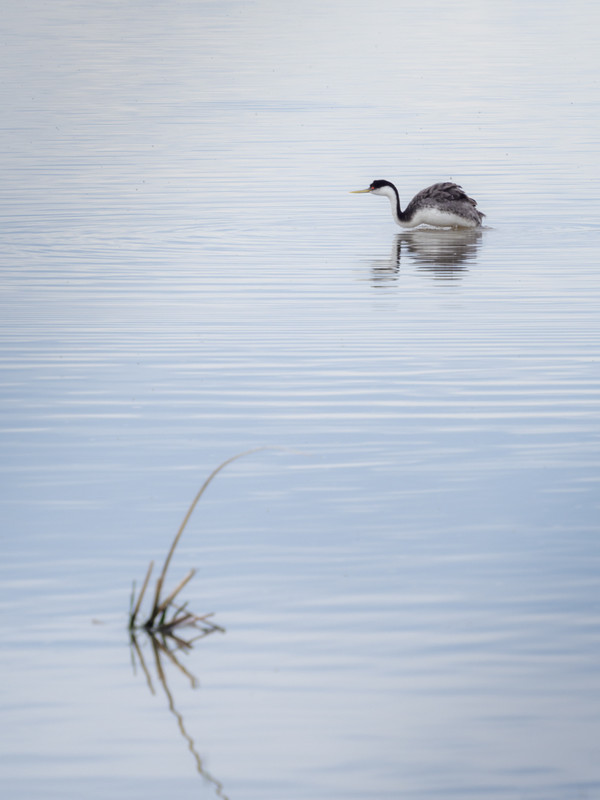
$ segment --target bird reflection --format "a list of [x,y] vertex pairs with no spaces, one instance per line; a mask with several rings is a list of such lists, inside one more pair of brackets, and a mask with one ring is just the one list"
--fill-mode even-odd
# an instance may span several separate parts
[[409,259],[420,269],[431,273],[435,279],[450,280],[459,278],[468,268],[468,264],[475,260],[482,235],[481,229],[420,229],[401,233],[395,236],[390,256],[386,259],[378,259],[372,262],[372,281],[375,286],[398,280],[399,276],[401,257],[408,255]]
[[[198,686],[197,678],[185,668],[178,657],[181,653],[192,650],[194,641],[215,631],[224,631],[216,625],[212,627],[193,639],[185,639],[178,635],[155,635],[151,633],[144,634],[145,641],[149,642],[152,650],[152,661],[157,679],[167,698],[169,710],[175,716],[180,733],[186,741],[188,748],[194,759],[198,773],[207,781],[214,786],[216,795],[224,800],[229,800],[224,791],[222,783],[212,776],[204,766],[202,759],[196,748],[193,738],[186,729],[183,715],[178,711],[167,681],[167,675],[164,667],[166,663],[170,663],[182,673],[189,681],[192,689]],[[138,663],[145,677],[148,686],[152,694],[157,695],[152,678],[152,670],[146,662],[135,631],[130,634],[131,654],[134,673],[136,672]]]

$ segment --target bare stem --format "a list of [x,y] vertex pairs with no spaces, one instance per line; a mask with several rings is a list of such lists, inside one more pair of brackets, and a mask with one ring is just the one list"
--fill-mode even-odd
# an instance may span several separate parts
[[[134,627],[136,618],[140,608],[154,565],[154,561],[151,561],[148,568],[137,602],[133,611],[130,616],[130,628]],[[133,595],[132,598],[133,601]]]
[[191,579],[196,573],[196,569],[192,569],[186,576],[161,604],[157,610],[157,614],[160,614],[164,612],[177,595]]
[[160,575],[157,580],[152,613],[149,619],[154,620],[159,613],[159,607],[164,606],[160,600],[160,595],[172,557],[185,528],[197,504],[207,487],[219,472],[234,461],[250,454],[266,449],[265,447],[258,447],[235,455],[221,463],[207,478],[196,495],[189,508],[172,543],[166,558]]

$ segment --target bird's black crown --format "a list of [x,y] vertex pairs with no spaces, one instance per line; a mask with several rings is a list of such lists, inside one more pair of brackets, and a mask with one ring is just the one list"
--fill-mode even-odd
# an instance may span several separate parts
[[374,180],[369,187],[371,190],[383,188],[385,186],[392,186],[392,185],[389,181],[385,180]]

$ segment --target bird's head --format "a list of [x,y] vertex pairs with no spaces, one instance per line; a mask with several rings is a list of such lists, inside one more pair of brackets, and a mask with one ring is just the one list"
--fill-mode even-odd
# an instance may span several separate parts
[[360,190],[356,190],[350,193],[368,193],[388,195],[387,194],[390,188],[393,188],[393,186],[389,181],[383,180],[374,180],[367,189]]

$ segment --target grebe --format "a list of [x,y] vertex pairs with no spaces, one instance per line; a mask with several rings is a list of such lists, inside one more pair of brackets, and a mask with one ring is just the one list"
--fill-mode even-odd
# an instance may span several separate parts
[[412,228],[424,224],[437,227],[454,227],[471,228],[480,227],[485,214],[476,209],[477,202],[468,196],[461,187],[452,182],[437,183],[421,191],[413,198],[404,211],[401,210],[399,195],[394,184],[386,180],[374,180],[367,189],[357,190],[350,193],[371,193],[388,197],[390,202],[394,219],[399,226],[406,228]]

